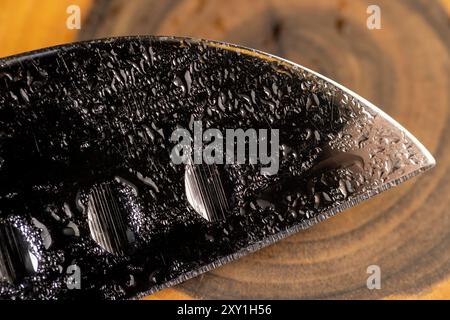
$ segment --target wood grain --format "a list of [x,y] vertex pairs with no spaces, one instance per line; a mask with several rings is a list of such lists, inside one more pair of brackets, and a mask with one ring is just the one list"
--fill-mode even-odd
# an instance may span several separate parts
[[[182,35],[228,41],[257,48],[282,56],[318,71],[342,83],[370,100],[394,117],[422,141],[436,157],[438,166],[429,173],[403,184],[306,231],[291,237],[249,256],[173,288],[154,294],[150,299],[223,298],[427,298],[450,299],[450,170],[450,134],[449,25],[450,1],[376,1],[382,11],[382,30],[369,31],[366,27],[368,1],[232,0],[134,0],[95,1],[88,16],[91,0],[57,0],[22,1],[2,0],[0,4],[0,56],[71,41],[76,37],[75,32],[65,28],[66,8],[70,3],[80,3],[85,20],[78,38],[87,39],[117,35],[144,34]],[[366,286],[366,267],[373,264],[380,265],[382,272],[382,290],[368,290]]]

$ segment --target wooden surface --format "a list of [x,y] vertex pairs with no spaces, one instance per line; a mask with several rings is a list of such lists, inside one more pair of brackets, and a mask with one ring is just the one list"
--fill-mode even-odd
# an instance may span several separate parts
[[[233,42],[271,52],[311,68],[345,85],[375,103],[409,129],[436,157],[438,164],[432,171],[392,189],[310,229],[282,241],[272,246],[171,289],[164,290],[150,297],[154,299],[217,298],[428,298],[450,299],[450,78],[450,26],[449,21],[450,1],[406,1],[376,0],[381,9],[382,29],[370,31],[366,27],[368,1],[234,0],[144,0],[80,1],[84,22],[78,35],[65,28],[65,7],[78,1],[21,1],[1,0],[0,9],[0,56],[73,40],[135,34],[157,34],[199,37]],[[380,265],[382,290],[368,290],[366,286],[368,265]]]
[[69,30],[66,26],[66,22],[68,15],[66,12],[67,7],[74,4],[79,6],[81,11],[81,19],[85,18],[89,11],[92,0],[0,0],[0,57],[2,57],[36,49],[65,43],[73,41],[77,36],[78,30]]

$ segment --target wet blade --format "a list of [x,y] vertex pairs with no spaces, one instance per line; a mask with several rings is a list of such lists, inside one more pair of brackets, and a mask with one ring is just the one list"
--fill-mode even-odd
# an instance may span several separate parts
[[[24,223],[23,236],[37,252],[39,266],[38,277],[25,277],[29,291],[23,292],[0,281],[0,298],[78,298],[136,298],[185,280],[240,257],[323,220],[434,166],[435,160],[418,140],[399,124],[375,106],[339,84],[295,63],[258,51],[224,43],[189,39],[158,37],[130,37],[95,41],[58,47],[0,60],[0,218],[17,218]],[[174,163],[171,157],[175,143],[170,136],[180,127],[189,136],[196,121],[201,121],[204,130],[253,129],[260,138],[262,130],[279,130],[279,161],[277,174],[263,174],[261,169],[268,163]],[[66,275],[53,267],[72,260],[84,272],[82,290],[67,290],[63,284]],[[41,228],[47,230],[53,242],[45,246],[37,235],[42,233],[29,221],[42,221]],[[269,140],[258,140],[258,150]]]
[[[304,67],[278,57],[254,50],[234,46],[226,44],[209,43],[213,46],[270,61],[284,66],[299,74],[304,80],[305,88],[310,89],[310,94],[306,101],[305,108],[320,107],[319,94],[330,95],[331,104],[337,102],[336,108],[340,109],[338,113],[345,116],[346,121],[336,134],[329,135],[329,139],[319,154],[310,165],[302,180],[292,176],[286,178],[281,175],[279,184],[274,188],[268,187],[260,193],[263,198],[273,200],[289,193],[287,190],[302,190],[296,186],[304,181],[308,184],[328,174],[338,178],[337,190],[341,193],[340,201],[333,201],[327,191],[317,192],[312,186],[310,190],[314,198],[310,208],[303,207],[300,213],[307,216],[302,222],[272,236],[267,236],[261,241],[220,259],[211,264],[166,283],[162,288],[174,285],[274,243],[281,239],[311,226],[390,188],[395,186],[435,166],[435,160],[428,150],[408,131],[388,115],[371,103],[345,87],[324,76]],[[189,202],[193,205],[205,197],[206,193],[187,191]],[[306,140],[325,135],[319,128],[307,130]],[[298,216],[295,206],[291,209],[291,214]],[[341,178],[339,172],[345,172]],[[200,215],[205,210],[199,210]],[[320,207],[326,208],[320,211]],[[186,181],[190,180],[187,175]]]
[[[305,107],[319,107],[318,93],[325,93],[332,96],[332,100],[337,101],[341,112],[348,116],[348,120],[337,133],[328,142],[305,175],[308,182],[327,172],[345,170],[347,177],[354,176],[346,180],[339,179],[338,188],[342,195],[342,201],[333,202],[328,194],[324,193],[314,192],[314,209],[319,208],[324,202],[328,202],[326,209],[312,217],[308,217],[300,224],[291,227],[273,236],[267,236],[260,242],[242,249],[228,256],[223,257],[211,264],[182,276],[167,283],[163,287],[171,286],[203,273],[269,245],[300,230],[305,229],[381,192],[397,185],[433,167],[436,163],[434,158],[428,150],[408,131],[388,115],[371,103],[345,87],[326,77],[309,69],[278,57],[259,51],[221,43],[208,43],[213,46],[281,64],[299,74],[306,80],[305,87],[312,87],[311,93],[306,102]],[[298,179],[281,177],[286,185],[274,189],[280,191],[295,187]],[[191,204],[201,199],[205,196],[188,192]],[[314,134],[310,129],[305,138],[309,138]],[[318,130],[314,133],[320,137],[323,133]],[[270,193],[274,191],[269,186],[266,190]],[[300,212],[308,215],[307,209]],[[290,211],[296,216],[296,211]]]

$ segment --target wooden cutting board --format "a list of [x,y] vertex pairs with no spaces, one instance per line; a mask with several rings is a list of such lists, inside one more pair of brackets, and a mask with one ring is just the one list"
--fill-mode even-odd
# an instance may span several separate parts
[[[376,104],[406,127],[435,155],[438,164],[435,169],[348,210],[314,227],[237,261],[188,281],[172,289],[164,290],[150,297],[167,299],[180,298],[450,298],[450,22],[450,1],[406,0],[402,1],[378,0],[381,11],[381,30],[368,30],[366,25],[368,1],[292,0],[145,0],[57,1],[30,1],[25,9],[17,1],[5,0],[0,5],[0,56],[73,40],[126,35],[176,35],[222,40],[260,49],[299,63],[338,81]],[[73,3],[81,4],[83,20],[82,27],[78,33],[65,29],[66,7]],[[381,269],[381,290],[369,290],[366,285],[369,265],[378,265]],[[34,14],[32,10],[42,10],[44,17]],[[7,14],[8,10],[18,13],[12,18]]]

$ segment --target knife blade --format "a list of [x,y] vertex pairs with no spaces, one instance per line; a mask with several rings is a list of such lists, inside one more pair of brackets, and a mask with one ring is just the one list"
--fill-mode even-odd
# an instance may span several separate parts
[[[243,256],[317,223],[433,167],[435,159],[414,136],[379,108],[345,87],[303,66],[260,51],[221,42],[170,37],[124,37],[83,42],[45,49],[0,60],[0,219],[19,220],[25,225],[19,232],[27,245],[35,249],[39,267],[33,275],[21,274],[21,280],[0,282],[0,296],[4,298],[76,299],[89,297],[102,299],[137,298],[186,280]],[[185,143],[195,155],[188,162],[176,163],[172,157],[178,145],[173,138],[175,131],[186,137]],[[75,290],[67,283],[73,280],[73,266],[80,270],[81,289]],[[38,235],[41,230],[31,223],[35,218],[48,229],[47,246]],[[201,162],[211,148],[217,162]],[[276,172],[264,172],[265,165],[276,163]],[[1,266],[11,265],[7,254],[2,256]],[[247,153],[250,157],[241,162],[234,160]],[[215,130],[213,145],[207,129]],[[202,126],[202,132],[196,133],[195,125]]]

